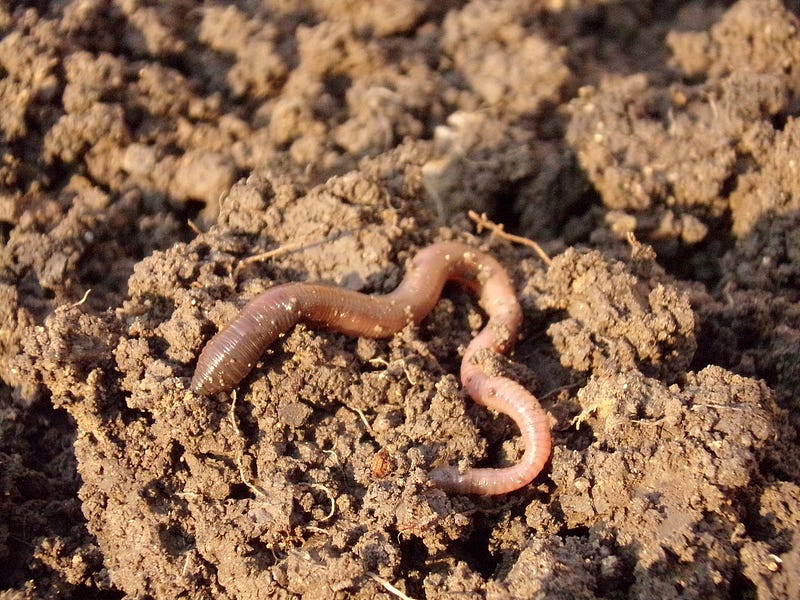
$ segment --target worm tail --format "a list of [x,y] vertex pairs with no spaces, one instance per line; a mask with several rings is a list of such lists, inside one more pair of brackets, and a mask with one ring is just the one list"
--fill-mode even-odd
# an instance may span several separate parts
[[503,468],[469,468],[462,473],[454,466],[441,467],[433,470],[429,475],[429,482],[445,491],[462,494],[495,495],[512,492],[528,484],[541,472],[550,456],[552,448],[551,435],[547,417],[538,400],[518,383],[503,377],[490,377],[474,383],[480,390],[480,403],[490,408],[508,415],[512,418],[520,430],[525,448],[524,454],[519,462],[511,466]]

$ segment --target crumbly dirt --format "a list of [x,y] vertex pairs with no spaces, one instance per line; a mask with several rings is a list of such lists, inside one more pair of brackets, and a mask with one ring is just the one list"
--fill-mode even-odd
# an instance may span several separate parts
[[[267,0],[224,3],[65,0],[0,4],[0,598],[579,598],[794,598],[800,588],[800,132],[800,6],[769,0],[610,3],[602,0],[338,1]],[[553,458],[532,486],[495,499],[448,495],[427,485],[426,472],[440,464],[508,464],[522,453],[513,423],[469,403],[458,382],[459,355],[484,321],[469,293],[450,286],[427,320],[387,340],[356,339],[299,325],[270,350],[235,391],[203,399],[187,389],[203,344],[251,298],[277,282],[321,281],[372,294],[391,291],[417,249],[446,238],[480,245],[508,266],[526,316],[522,337],[501,367],[540,398],[553,426]],[[479,211],[540,243],[552,260],[476,228],[465,212]]]

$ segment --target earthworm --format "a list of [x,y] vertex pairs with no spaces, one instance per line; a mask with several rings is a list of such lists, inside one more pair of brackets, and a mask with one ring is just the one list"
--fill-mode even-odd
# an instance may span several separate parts
[[456,281],[477,295],[479,304],[488,316],[488,323],[466,348],[461,367],[461,383],[474,401],[511,417],[520,430],[525,449],[521,460],[513,466],[501,468],[470,468],[461,473],[455,466],[436,468],[428,475],[431,484],[446,491],[465,494],[494,495],[514,491],[530,483],[543,468],[551,453],[551,435],[546,415],[537,399],[519,384],[507,378],[487,374],[478,362],[482,355],[508,352],[515,343],[522,321],[522,312],[508,274],[494,258],[465,244],[454,242],[440,242],[423,249],[414,258],[410,269],[398,287],[386,295],[369,295],[321,284],[289,283],[275,286],[250,301],[233,321],[210,340],[201,352],[191,384],[191,390],[201,395],[209,395],[232,388],[244,378],[267,348],[299,321],[351,335],[375,338],[389,337],[410,324],[422,321],[436,304],[446,281]]

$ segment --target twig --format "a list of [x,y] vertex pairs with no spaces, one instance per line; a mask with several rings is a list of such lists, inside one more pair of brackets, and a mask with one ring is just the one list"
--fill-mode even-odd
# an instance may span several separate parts
[[374,573],[367,570],[366,574],[369,578],[378,583],[385,589],[390,593],[403,600],[413,600],[412,598],[391,584],[390,582]]
[[307,245],[312,245],[306,242],[295,242],[282,245],[268,251],[253,255],[250,256],[241,260],[239,264],[248,264],[253,262],[257,262],[270,259],[283,254],[289,253],[302,248]]
[[380,375],[384,375],[394,364],[401,363],[403,371],[405,375],[407,380],[411,385],[415,385],[417,383],[410,373],[406,366],[406,362],[405,359],[400,359],[390,362],[380,357],[379,357],[368,360],[371,365],[379,365],[385,367],[385,371]]
[[335,498],[331,490],[326,486],[322,484],[316,483],[301,483],[298,485],[305,487],[310,487],[308,488],[323,490],[325,494],[330,500],[331,504],[331,508],[328,514],[324,517],[319,520],[322,522],[327,521],[333,517],[336,511],[336,503]]
[[187,219],[187,224],[192,231],[197,235],[201,235],[203,233],[201,229],[190,219],[188,221]]
[[232,399],[230,407],[229,418],[232,425],[238,437],[242,437],[242,434],[239,428],[235,413],[235,409],[237,398],[237,394],[235,388],[231,393],[231,397]]
[[484,213],[480,215],[471,209],[468,213],[469,218],[475,222],[477,226],[477,232],[480,233],[485,229],[489,230],[492,234],[503,239],[528,247],[534,250],[541,260],[548,266],[552,264],[552,260],[544,251],[538,243],[530,239],[505,232],[502,224],[498,224],[488,219],[487,215]]
[[91,292],[91,288],[88,288],[85,292],[83,296],[80,300],[76,302],[71,305],[70,306],[74,308],[83,304],[87,301],[88,297]]
[[371,438],[376,438],[372,427],[363,411],[359,409],[355,408],[349,408],[358,415],[364,424]]

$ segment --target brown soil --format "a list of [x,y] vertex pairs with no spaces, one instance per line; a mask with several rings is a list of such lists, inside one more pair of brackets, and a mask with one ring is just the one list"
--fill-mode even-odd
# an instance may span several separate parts
[[[230,3],[65,0],[0,4],[0,598],[366,598],[405,595],[412,598],[791,598],[800,590],[800,224],[800,23],[797,4],[768,0],[610,3],[602,1],[246,0]],[[205,341],[250,298],[279,281],[323,281],[374,294],[392,290],[419,247],[449,237],[484,246],[509,267],[525,311],[524,335],[505,367],[541,399],[554,427],[552,462],[530,487],[498,499],[450,496],[426,485],[425,473],[438,463],[498,464],[515,460],[521,451],[512,422],[469,403],[457,379],[459,355],[483,320],[470,295],[449,287],[430,318],[387,341],[359,340],[298,325],[234,392],[203,399],[187,391],[196,358]],[[517,233],[538,240],[554,260],[545,265],[531,249],[476,231],[465,210],[484,211]]]

